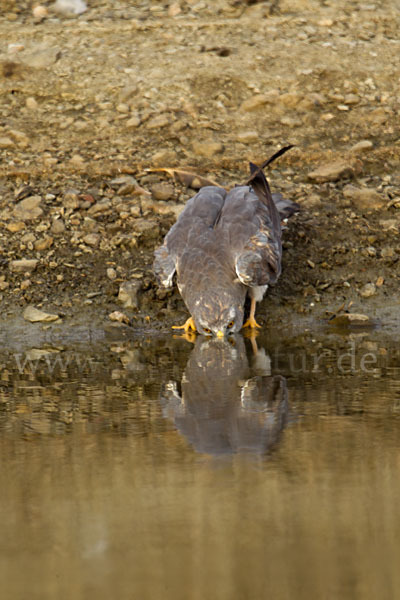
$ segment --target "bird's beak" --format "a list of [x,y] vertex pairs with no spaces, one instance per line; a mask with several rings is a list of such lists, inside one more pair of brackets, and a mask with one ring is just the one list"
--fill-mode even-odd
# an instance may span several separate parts
[[224,337],[224,333],[220,330],[218,330],[216,334],[217,337],[220,338]]

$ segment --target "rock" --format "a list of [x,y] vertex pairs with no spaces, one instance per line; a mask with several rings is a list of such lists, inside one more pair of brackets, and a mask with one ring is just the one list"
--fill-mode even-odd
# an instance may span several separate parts
[[177,153],[173,150],[167,149],[163,149],[156,152],[151,158],[151,162],[153,166],[158,167],[164,167],[168,166],[169,167],[175,164],[177,160]]
[[87,10],[87,4],[82,0],[56,0],[55,4],[53,4],[51,8],[56,12],[68,16],[78,15],[81,14]]
[[221,153],[224,148],[222,143],[218,142],[208,141],[210,142],[199,142],[195,141],[192,145],[193,151],[196,155],[202,156],[207,158],[211,158],[217,154]]
[[23,318],[28,321],[33,322],[52,322],[60,320],[60,318],[58,315],[44,312],[45,311],[40,310],[33,306],[28,306],[23,313]]
[[154,117],[150,119],[146,122],[146,128],[149,129],[158,129],[166,126],[170,124],[171,124],[172,120],[173,120],[172,115],[161,114]]
[[350,152],[357,155],[362,154],[369,151],[373,148],[373,144],[371,141],[367,140],[362,140],[354,145],[350,148]]
[[55,234],[56,235],[63,233],[65,230],[65,225],[62,219],[57,219],[53,221],[53,222],[50,229],[51,233]]
[[98,245],[100,241],[100,235],[95,233],[90,233],[83,237],[83,242],[88,245],[94,247],[98,246]]
[[255,131],[242,131],[237,134],[237,141],[244,144],[250,144],[254,143],[258,141],[260,137],[258,133]]
[[127,120],[125,124],[125,127],[129,129],[137,128],[140,125],[141,121],[139,117],[137,116],[133,116]]
[[393,258],[395,254],[395,249],[392,247],[386,246],[381,249],[381,254],[382,258]]
[[37,110],[38,108],[38,104],[36,100],[32,97],[28,97],[25,102],[26,106],[29,110]]
[[5,149],[13,147],[15,145],[12,139],[8,137],[0,137],[0,149]]
[[120,103],[116,105],[116,111],[122,114],[126,114],[130,112],[129,106],[125,103]]
[[280,95],[278,100],[280,104],[282,104],[287,107],[292,108],[293,108],[298,105],[301,100],[302,100],[302,96],[299,94],[295,92],[290,92]]
[[134,220],[134,224],[133,233],[134,237],[139,237],[143,241],[153,241],[157,239],[159,235],[159,225],[158,221],[146,218],[139,218]]
[[367,315],[354,313],[343,313],[337,315],[333,318],[329,320],[329,324],[331,325],[348,327],[355,326],[364,326],[372,324],[370,319]]
[[168,16],[170,17],[174,17],[181,13],[181,8],[179,2],[173,2],[173,3],[169,5],[168,12]]
[[118,296],[118,301],[122,304],[124,308],[132,308],[139,309],[138,294],[141,288],[141,282],[137,280],[134,281],[129,281],[123,282],[120,286]]
[[43,210],[39,206],[42,200],[41,196],[31,196],[19,202],[15,207],[13,211],[14,217],[23,221],[36,219],[43,214]]
[[93,205],[88,211],[88,213],[92,216],[96,216],[102,214],[111,208],[111,201],[109,200],[102,200]]
[[308,174],[308,178],[312,181],[318,183],[331,182],[346,178],[353,176],[354,172],[354,168],[347,162],[343,161],[338,161],[320,166],[318,169]]
[[301,208],[302,207],[309,208],[317,208],[323,205],[321,198],[316,194],[312,194],[300,201]]
[[130,321],[128,317],[123,313],[119,311],[115,311],[109,314],[109,319],[112,321],[121,323],[130,324]]
[[54,241],[52,237],[48,236],[47,236],[43,238],[36,241],[35,240],[34,246],[35,250],[40,251],[46,250],[52,246],[53,242]]
[[60,49],[55,46],[51,46],[47,47],[39,47],[35,49],[29,51],[25,51],[21,59],[24,64],[28,66],[36,69],[40,69],[47,68],[54,64],[60,57],[61,53]]
[[372,296],[375,295],[376,291],[376,287],[374,283],[366,283],[359,291],[360,295],[364,298],[367,298]]
[[244,112],[251,112],[259,109],[267,104],[270,104],[275,102],[279,96],[279,92],[276,90],[272,90],[267,94],[258,94],[251,97],[244,101],[240,106],[240,110]]
[[359,209],[371,211],[377,210],[385,206],[385,202],[377,191],[373,189],[367,188],[358,188],[355,186],[349,185],[344,188],[343,193],[346,198],[350,199],[353,205]]
[[48,16],[48,12],[46,7],[42,5],[37,5],[32,8],[32,12],[34,19],[40,21],[47,17]]
[[384,231],[392,230],[397,232],[399,230],[400,226],[400,222],[396,219],[380,219],[379,224],[382,228]]
[[168,183],[160,183],[154,184],[151,188],[151,192],[153,196],[156,200],[163,201],[168,200],[173,197],[174,193],[174,186]]
[[24,222],[22,221],[19,221],[15,222],[11,222],[6,225],[7,230],[11,232],[12,233],[17,233],[23,230],[25,227],[26,226]]
[[38,259],[17,259],[10,261],[9,266],[10,270],[14,272],[30,272],[35,270],[39,261]]
[[114,281],[117,277],[117,273],[115,269],[111,267],[109,268],[107,268],[106,273],[107,277],[112,281]]
[[74,210],[78,208],[79,208],[80,204],[79,196],[80,192],[78,190],[70,188],[65,191],[62,198],[62,203],[64,207]]

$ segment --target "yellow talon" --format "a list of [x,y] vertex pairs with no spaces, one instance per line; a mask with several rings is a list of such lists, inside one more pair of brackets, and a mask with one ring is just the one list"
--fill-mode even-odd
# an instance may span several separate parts
[[195,332],[197,331],[196,328],[194,321],[192,317],[190,317],[183,325],[179,326],[172,326],[173,329],[183,329],[185,333],[190,333],[191,331]]
[[243,325],[242,327],[245,328],[245,327],[249,327],[253,329],[257,328],[261,328],[261,324],[260,326],[256,321],[254,317],[249,317]]

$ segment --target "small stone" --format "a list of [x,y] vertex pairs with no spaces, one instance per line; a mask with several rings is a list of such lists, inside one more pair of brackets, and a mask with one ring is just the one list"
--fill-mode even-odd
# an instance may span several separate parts
[[46,250],[52,246],[53,242],[54,241],[52,237],[48,236],[38,240],[34,243],[35,250],[40,251]]
[[393,247],[386,246],[381,249],[381,254],[382,258],[390,258],[394,257],[395,253],[395,251]]
[[320,166],[318,169],[308,174],[308,178],[312,181],[317,183],[321,183],[335,181],[352,176],[354,173],[354,169],[348,162],[342,161],[335,162]]
[[108,269],[107,267],[106,273],[107,277],[112,281],[114,281],[117,277],[117,273],[115,269],[111,267],[109,267]]
[[373,148],[373,143],[369,140],[362,140],[354,145],[350,148],[350,152],[357,155],[362,154],[369,151]]
[[376,287],[381,287],[384,283],[384,278],[383,276],[379,276],[376,281],[375,283]]
[[198,142],[196,141],[192,143],[193,151],[196,155],[202,156],[207,158],[211,158],[217,154],[222,153],[224,148],[222,143],[218,142],[208,141],[210,142]]
[[331,325],[347,327],[356,326],[362,326],[371,325],[371,320],[367,315],[355,313],[342,313],[329,320],[329,324]]
[[69,162],[70,162],[70,164],[80,170],[86,169],[85,168],[85,162],[82,156],[78,154],[76,154],[72,156]]
[[385,202],[377,191],[373,189],[367,188],[358,188],[355,186],[349,185],[344,188],[343,193],[345,197],[351,200],[352,204],[358,208],[358,209],[370,211],[378,210],[384,206]]
[[151,158],[151,163],[156,167],[160,166],[163,167],[167,166],[169,167],[176,163],[177,159],[177,155],[174,150],[166,149],[161,149],[154,154]]
[[162,114],[154,117],[150,119],[146,122],[146,128],[149,129],[158,129],[166,126],[172,123],[172,116],[170,115]]
[[52,10],[65,15],[68,16],[78,15],[81,14],[87,10],[87,4],[82,0],[57,0],[52,6]]
[[[21,58],[23,63],[28,66],[37,69],[43,69],[47,68],[51,66],[58,60],[61,55],[60,49],[55,46],[50,46],[45,48],[41,47],[37,48],[29,52],[27,51],[23,54]],[[28,103],[29,97],[26,104],[29,109]]]
[[98,246],[98,245],[100,241],[100,235],[95,233],[90,233],[83,237],[83,242],[90,246],[94,247]]
[[102,200],[93,205],[92,207],[88,209],[88,213],[92,216],[96,216],[102,214],[111,208],[111,201],[109,200]]
[[359,291],[360,295],[364,298],[367,298],[372,296],[375,295],[376,291],[376,287],[374,283],[366,283]]
[[302,98],[303,97],[299,94],[295,92],[288,92],[290,93],[285,93],[279,96],[279,103],[290,108],[293,108],[298,105]]
[[139,117],[137,116],[132,116],[127,122],[126,120],[125,126],[126,128],[131,129],[136,128],[140,125],[141,121]]
[[344,104],[347,105],[355,105],[359,103],[360,101],[360,97],[355,94],[347,94],[344,99]]
[[392,230],[396,232],[399,230],[400,226],[400,222],[396,219],[382,219],[379,221],[379,225],[381,226],[383,230],[387,231]]
[[322,205],[322,201],[320,197],[316,194],[311,194],[311,195],[307,197],[300,201],[301,206],[307,208],[317,208],[321,206]]
[[151,190],[152,194],[155,199],[161,201],[166,201],[173,197],[174,193],[174,186],[168,183],[160,183],[152,185]]
[[181,13],[181,8],[179,2],[174,2],[169,6],[168,11],[168,16],[170,17],[174,17]]
[[260,137],[258,133],[255,131],[242,131],[244,132],[239,132],[237,135],[237,141],[244,144],[250,144],[254,143],[258,141]]
[[6,225],[7,230],[11,232],[12,233],[17,233],[21,231],[25,228],[25,223],[22,221],[18,221],[16,222],[11,222]]
[[33,17],[37,20],[41,20],[47,17],[48,16],[48,12],[46,7],[42,5],[37,5],[33,7],[32,11]]
[[5,149],[13,147],[15,145],[12,139],[8,137],[0,137],[0,149]]
[[41,196],[36,195],[34,196],[30,196],[19,202],[15,207],[13,213],[15,217],[23,221],[36,219],[43,214],[43,210],[41,209],[40,204],[42,200]]
[[30,279],[26,279],[21,282],[20,287],[21,290],[24,291],[30,287],[32,283]]
[[17,259],[10,261],[9,266],[10,270],[14,272],[31,272],[35,270],[39,261],[38,259]]
[[53,222],[50,229],[51,233],[56,234],[56,235],[59,234],[63,233],[65,230],[65,225],[62,219],[57,219],[53,221]]
[[36,100],[32,97],[28,97],[26,100],[26,107],[31,110],[37,110],[38,108],[38,104]]
[[124,114],[129,113],[130,111],[129,107],[127,104],[123,103],[119,103],[116,107],[117,112]]
[[109,314],[109,319],[112,321],[121,323],[130,324],[130,321],[128,317],[123,313],[119,311],[115,311]]
[[44,312],[45,311],[40,310],[33,306],[28,306],[23,313],[23,318],[28,321],[33,322],[52,322],[60,320],[60,318],[58,315]]
[[80,205],[79,195],[80,193],[79,191],[71,188],[66,190],[63,195],[62,202],[63,206],[70,209],[74,210],[78,208]]
[[272,90],[267,94],[259,94],[255,95],[250,98],[246,99],[240,106],[240,110],[244,112],[251,112],[257,110],[262,107],[268,104],[274,103],[277,99],[280,93],[276,90]]
[[141,288],[141,282],[136,280],[134,281],[129,281],[123,282],[120,286],[118,296],[118,301],[122,304],[124,308],[132,308],[139,309],[138,294]]

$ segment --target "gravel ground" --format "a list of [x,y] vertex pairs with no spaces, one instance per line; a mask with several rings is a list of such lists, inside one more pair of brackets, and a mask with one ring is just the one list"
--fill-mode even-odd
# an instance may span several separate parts
[[110,314],[135,326],[164,329],[187,316],[179,294],[158,289],[151,271],[152,253],[204,177],[229,187],[246,179],[249,159],[259,163],[283,145],[296,144],[268,173],[272,188],[301,204],[301,212],[292,218],[284,235],[284,269],[280,280],[258,309],[258,321],[283,323],[292,318],[316,320],[352,301],[354,310],[375,317],[382,310],[399,320],[400,139],[399,134],[400,80],[400,7],[394,0],[365,3],[347,0],[285,0],[255,3],[230,0],[163,2],[88,1],[88,9],[78,16],[55,13],[52,2],[43,2],[40,9],[25,1],[0,0],[0,296],[3,318],[9,319],[33,305],[49,313],[107,320]]

